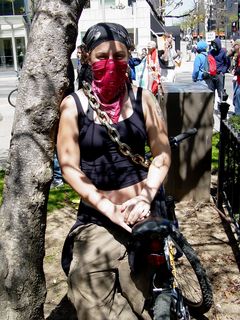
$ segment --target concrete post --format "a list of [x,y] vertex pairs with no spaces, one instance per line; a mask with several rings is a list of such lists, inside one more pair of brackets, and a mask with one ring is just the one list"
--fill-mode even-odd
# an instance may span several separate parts
[[165,186],[167,194],[172,194],[177,201],[184,200],[209,201],[210,197],[211,167],[211,153],[212,141],[213,119],[214,95],[206,86],[199,83],[163,83],[163,87],[165,93],[163,102],[161,103],[164,115],[167,122],[169,136],[174,136],[191,128],[197,128],[198,132],[194,137],[184,141],[177,149],[172,151],[172,163]]

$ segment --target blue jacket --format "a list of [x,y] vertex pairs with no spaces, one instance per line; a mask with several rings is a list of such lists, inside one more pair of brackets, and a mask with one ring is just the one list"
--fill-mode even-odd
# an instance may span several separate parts
[[131,79],[134,80],[136,80],[136,77],[135,66],[139,65],[141,63],[141,59],[139,58],[134,58],[130,57],[128,63],[128,64],[130,68]]
[[202,70],[204,69],[205,61],[207,57],[207,53],[205,50],[204,52],[198,53],[196,57],[195,58],[194,62],[194,66],[192,74],[192,79],[194,82],[203,80],[203,72]]
[[221,41],[218,37],[211,42],[216,44],[217,50],[213,49],[210,50],[210,54],[215,58],[216,62],[217,69],[217,73],[223,73],[225,74],[228,70],[230,66],[230,59],[227,57],[226,50],[222,48],[221,43]]

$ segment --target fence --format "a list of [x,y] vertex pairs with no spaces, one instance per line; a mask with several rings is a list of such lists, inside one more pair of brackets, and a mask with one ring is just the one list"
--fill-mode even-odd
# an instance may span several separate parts
[[239,238],[240,236],[240,132],[236,132],[230,123],[226,120],[221,119],[220,130],[219,164],[218,178],[217,201],[217,205],[218,209],[223,210],[223,202],[227,207],[230,215],[236,227]]

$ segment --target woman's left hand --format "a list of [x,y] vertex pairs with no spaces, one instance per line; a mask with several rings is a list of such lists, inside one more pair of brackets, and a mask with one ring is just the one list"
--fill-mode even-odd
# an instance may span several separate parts
[[150,215],[150,203],[146,197],[139,195],[123,203],[121,207],[121,212],[124,213],[124,220],[127,224],[132,225],[139,221],[143,220],[144,219]]

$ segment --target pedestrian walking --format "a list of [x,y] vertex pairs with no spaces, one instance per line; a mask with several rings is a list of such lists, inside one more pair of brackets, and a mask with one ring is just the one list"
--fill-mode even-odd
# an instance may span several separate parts
[[211,48],[210,53],[214,58],[216,62],[217,69],[217,73],[215,77],[212,80],[213,87],[212,88],[213,91],[217,90],[217,93],[220,100],[222,99],[223,90],[225,85],[225,75],[227,72],[230,66],[230,60],[227,56],[226,48],[222,48],[221,41],[218,37],[211,42]]
[[236,58],[235,68],[233,71],[234,76],[236,77],[236,81],[234,87],[233,99],[234,111],[236,115],[240,115],[240,39],[236,39],[234,43],[234,50],[236,54],[237,57]]
[[196,46],[197,54],[194,60],[193,70],[192,75],[192,79],[194,82],[198,82],[204,84],[202,85],[207,85],[211,91],[213,86],[212,84],[212,80],[210,77],[207,79],[204,78],[205,69],[207,57],[208,55],[207,51],[208,45],[206,41],[202,40],[201,40],[197,42],[197,48]]
[[148,50],[147,56],[143,59],[139,65],[135,66],[136,74],[136,84],[141,87],[149,90],[156,96],[158,93],[159,88],[160,84],[160,68],[158,56],[157,46],[155,41],[149,41],[147,46]]
[[192,45],[191,41],[189,41],[186,46],[186,55],[187,57],[186,61],[189,62],[191,61],[192,51]]

